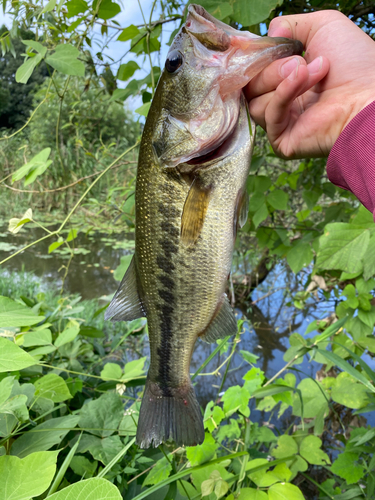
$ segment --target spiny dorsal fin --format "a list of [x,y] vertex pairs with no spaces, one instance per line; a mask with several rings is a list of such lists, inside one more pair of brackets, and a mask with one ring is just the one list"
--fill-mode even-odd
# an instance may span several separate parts
[[146,316],[142,306],[138,291],[137,284],[136,269],[133,257],[127,270],[115,295],[105,313],[105,319],[115,321],[129,321]]
[[229,303],[227,296],[224,293],[222,302],[219,305],[217,309],[213,318],[205,331],[200,336],[203,340],[209,343],[212,343],[219,339],[224,338],[229,335],[233,335],[237,333],[237,322],[235,318],[233,310]]
[[193,245],[197,240],[201,232],[208,207],[211,193],[211,189],[209,186],[208,188],[200,186],[199,182],[195,178],[191,186],[184,205],[181,223],[181,241],[187,246]]

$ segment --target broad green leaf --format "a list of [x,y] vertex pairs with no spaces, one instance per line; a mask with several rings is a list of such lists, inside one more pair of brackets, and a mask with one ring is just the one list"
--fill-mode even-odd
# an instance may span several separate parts
[[221,425],[218,432],[216,436],[216,440],[220,443],[224,441],[225,440],[232,441],[239,438],[241,434],[241,431],[238,424],[238,421],[234,419],[230,419],[230,424],[226,425]]
[[120,65],[119,70],[118,68],[117,78],[122,81],[126,81],[131,77],[132,77],[136,70],[140,69],[139,65],[134,61],[130,61],[128,62]]
[[68,343],[73,341],[77,336],[80,330],[80,329],[79,325],[75,326],[72,326],[64,329],[64,331],[60,333],[56,340],[54,344],[58,348]]
[[149,110],[151,106],[151,102],[147,102],[134,111],[142,116],[143,116],[147,117]]
[[0,500],[27,500],[40,495],[48,488],[55,474],[58,451],[51,452],[41,451],[30,455],[22,459],[9,455],[0,457]]
[[78,423],[79,419],[79,415],[68,415],[68,416],[53,418],[42,423],[24,433],[13,442],[10,452],[11,455],[15,455],[21,458],[25,457],[35,452],[46,451],[52,447],[59,444],[69,431],[75,427]]
[[98,17],[104,20],[106,20],[110,19],[114,17],[119,13],[121,12],[121,7],[117,3],[113,2],[110,0],[102,0],[100,4],[99,10],[98,13]]
[[204,442],[200,445],[195,446],[191,447],[186,447],[186,455],[192,466],[199,465],[204,463],[210,460],[214,455],[216,451],[217,444],[211,434],[207,433],[206,432]]
[[15,78],[17,83],[22,83],[26,84],[28,81],[34,69],[39,63],[43,58],[42,54],[38,53],[35,57],[31,57],[26,60],[17,70]]
[[[264,372],[258,368],[254,367],[250,370],[242,377],[245,382],[244,386],[248,392],[252,395],[253,395],[256,390],[260,388],[265,378],[264,376]],[[245,356],[242,354],[245,360],[247,360]],[[242,353],[245,351],[239,351]]]
[[369,311],[358,310],[358,316],[361,321],[366,325],[373,330],[374,329],[375,321],[375,307],[371,305],[371,310]]
[[129,266],[133,257],[132,253],[131,255],[126,255],[121,257],[120,264],[115,270],[113,274],[114,279],[117,281],[121,281],[125,274],[125,273]]
[[101,338],[105,337],[105,335],[103,331],[91,326],[85,325],[80,327],[79,335],[84,336],[92,338]]
[[265,200],[265,196],[263,192],[256,192],[250,196],[249,207],[249,211],[251,212],[255,212],[264,204]]
[[250,488],[241,488],[239,496],[238,495],[237,500],[268,500],[268,494],[264,491],[256,489]]
[[9,220],[9,224],[8,229],[11,233],[15,234],[19,232],[24,224],[29,223],[32,219],[32,210],[30,207],[21,218],[22,219],[16,218],[12,218]]
[[229,16],[233,13],[233,9],[232,5],[228,2],[219,2],[216,0],[200,0],[200,5],[204,7],[209,13],[217,19],[222,20]]
[[[32,48],[42,55],[44,57],[48,49],[38,42],[34,40],[22,40],[22,43],[26,45],[27,47],[31,47]],[[50,0],[50,2],[52,1],[56,1],[54,0]]]
[[48,159],[51,152],[51,148],[45,148],[40,152],[36,155],[28,162],[15,172],[12,177],[12,182],[18,181],[24,177],[26,177],[24,184],[25,186],[33,182],[37,176],[42,174],[52,163],[52,161]]
[[22,337],[23,341],[22,346],[25,347],[35,346],[52,345],[52,335],[50,329],[42,329],[40,330],[32,331],[24,334]]
[[350,452],[343,452],[345,453],[340,453],[338,457],[332,465],[330,470],[335,474],[346,480],[347,484],[355,484],[365,475],[365,471],[362,465],[358,463],[359,458],[359,454]]
[[296,486],[292,484],[288,483],[278,483],[270,487],[268,491],[269,500],[305,500],[303,495],[300,489]]
[[100,374],[100,375],[103,380],[107,380],[114,379],[120,380],[122,375],[122,370],[120,366],[118,364],[109,362],[105,364],[103,369]]
[[252,221],[256,229],[258,227],[260,223],[264,221],[268,216],[268,211],[266,203],[263,203],[260,207],[254,214],[252,217]]
[[119,453],[125,448],[119,436],[117,435],[109,436],[104,438],[100,438],[96,436],[84,434],[81,439],[79,451],[86,452],[84,451],[89,451],[93,458],[101,462],[105,465],[108,465],[116,456]]
[[[320,383],[309,378],[301,381],[297,388],[301,391],[303,403],[303,414],[304,418],[312,418],[322,411],[326,412],[328,409],[328,405],[326,397],[324,396],[325,392]],[[301,400],[298,394],[294,394],[293,403],[293,414],[297,416],[302,416]]]
[[145,371],[144,370],[144,365],[147,359],[147,357],[143,357],[141,358],[127,363],[124,368],[124,373],[122,377],[123,382],[127,382],[136,378],[144,375]]
[[140,33],[139,29],[135,26],[134,25],[130,25],[124,29],[117,39],[118,41],[122,41],[124,42],[132,39],[138,35],[140,34]]
[[367,390],[365,386],[357,382],[346,372],[342,372],[337,377],[332,389],[331,396],[333,401],[349,408],[356,409],[364,407],[368,402]]
[[243,387],[236,385],[228,388],[222,397],[222,400],[224,404],[223,408],[224,412],[227,416],[231,415],[238,410],[246,416],[248,417],[250,413],[249,404],[250,395],[247,389]]
[[55,69],[61,73],[68,75],[84,76],[85,71],[85,67],[83,63],[77,59],[81,54],[79,50],[72,45],[68,44],[62,44],[57,46],[55,52],[50,56],[46,58],[46,62]]
[[311,464],[318,465],[323,465],[330,464],[330,460],[327,454],[323,452],[321,448],[322,442],[318,437],[313,435],[310,435],[304,438],[300,446],[300,454],[305,460]]
[[0,406],[6,402],[6,400],[10,397],[14,383],[15,376],[9,376],[0,381]]
[[235,1],[231,0],[231,5],[233,5],[233,13],[231,16],[233,20],[244,26],[251,26],[259,23],[267,19],[272,10],[277,6],[282,4],[282,0],[237,0]]
[[286,210],[287,208],[288,198],[289,200],[288,194],[281,190],[276,189],[276,190],[270,192],[270,193],[267,197],[267,202],[274,208],[278,210]]
[[283,458],[288,457],[294,455],[298,453],[298,447],[296,441],[291,436],[283,435],[278,438],[277,447],[273,449],[272,454],[275,458]]
[[136,436],[137,427],[139,416],[139,403],[135,403],[129,408],[125,411],[124,416],[119,426],[119,436]]
[[229,486],[227,482],[221,479],[216,482],[216,484],[214,490],[217,499],[218,499],[222,498],[228,491],[229,490]]
[[114,393],[106,393],[99,398],[84,405],[81,410],[80,417],[80,427],[85,428],[86,431],[97,436],[104,437],[110,436],[116,431],[123,416],[123,405],[120,397]]
[[11,341],[7,339],[0,337],[0,373],[9,371],[11,372],[20,370],[36,364],[35,359]]
[[363,276],[365,280],[367,280],[375,274],[375,234],[372,234],[367,248],[365,253],[363,256]]
[[316,267],[320,269],[332,269],[341,270],[350,273],[358,272],[362,270],[362,264],[361,260],[365,253],[369,243],[370,233],[368,229],[359,228],[353,225],[344,223],[334,223],[326,225],[324,234],[320,238],[320,246],[317,257]]
[[68,13],[67,17],[70,18],[75,16],[81,13],[83,13],[88,9],[88,5],[86,1],[84,0],[71,0],[67,2],[66,2],[65,6],[67,7]]
[[74,472],[76,474],[82,477],[88,478],[93,477],[98,465],[98,461],[91,461],[85,457],[80,455],[75,455],[72,459],[70,463],[70,467]]
[[288,251],[287,256],[287,261],[293,272],[297,273],[310,264],[314,256],[311,247],[308,243],[299,242]]
[[57,1],[58,0],[49,0],[49,1],[42,11],[42,13],[44,13],[52,11],[56,5]]
[[172,470],[172,466],[171,459],[174,457],[170,454],[166,457],[161,458],[151,470],[146,477],[143,483],[143,486],[148,485],[152,485],[157,484],[161,481],[169,477],[170,473]]
[[220,423],[224,419],[225,415],[222,409],[218,406],[214,406],[214,402],[210,401],[207,405],[205,411],[203,419],[204,423],[204,427],[207,428],[211,432],[218,427]]
[[[201,489],[202,497],[207,496],[208,496],[213,492],[215,484],[215,480],[213,479],[208,479],[202,482]],[[218,471],[213,471],[216,472]]]
[[122,500],[122,496],[116,486],[104,478],[91,478],[71,485],[48,497],[49,500],[118,500]]
[[36,388],[35,397],[36,399],[41,398],[51,399],[54,403],[58,403],[66,400],[72,397],[65,382],[63,378],[54,373],[50,373],[35,381],[35,390]]
[[58,248],[64,243],[64,239],[61,237],[59,237],[58,240],[49,245],[48,249],[48,253],[51,253]]

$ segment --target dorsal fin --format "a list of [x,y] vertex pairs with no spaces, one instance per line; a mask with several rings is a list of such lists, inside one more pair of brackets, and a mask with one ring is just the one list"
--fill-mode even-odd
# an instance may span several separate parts
[[237,322],[235,317],[234,312],[228,300],[227,296],[223,293],[223,298],[216,311],[213,318],[204,332],[200,336],[203,340],[209,343],[212,343],[219,339],[224,338],[229,335],[229,336],[233,335],[237,333]]
[[137,283],[136,269],[134,259],[134,255],[117,291],[105,313],[105,319],[115,321],[130,321],[141,317],[145,317],[146,315],[142,305],[138,290]]
[[202,187],[197,179],[195,179],[191,186],[184,205],[181,223],[181,241],[187,246],[193,245],[197,240],[201,232],[208,207],[211,193],[211,187]]

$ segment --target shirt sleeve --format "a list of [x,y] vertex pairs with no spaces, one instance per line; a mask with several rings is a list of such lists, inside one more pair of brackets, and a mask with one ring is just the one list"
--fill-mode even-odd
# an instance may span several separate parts
[[368,210],[372,212],[375,219],[375,101],[366,107],[352,119],[344,129],[335,143],[329,155],[327,163],[327,174],[330,181],[341,188],[351,191],[361,202]]

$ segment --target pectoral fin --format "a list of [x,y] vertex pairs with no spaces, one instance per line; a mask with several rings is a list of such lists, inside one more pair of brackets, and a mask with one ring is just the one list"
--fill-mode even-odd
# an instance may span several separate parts
[[212,343],[219,339],[226,338],[224,337],[233,335],[237,333],[237,322],[235,318],[234,312],[232,308],[229,303],[227,296],[224,293],[222,301],[218,307],[214,316],[207,328],[200,337],[205,341],[209,343]]
[[238,193],[237,200],[235,209],[234,222],[234,235],[237,235],[238,228],[242,228],[245,224],[247,220],[248,216],[249,206],[249,196],[246,191]]
[[130,321],[141,317],[145,317],[146,315],[142,305],[138,291],[135,262],[133,258],[115,295],[105,313],[105,319],[115,321]]
[[201,232],[208,207],[211,193],[211,188],[202,187],[196,179],[192,184],[188,194],[184,205],[181,223],[181,241],[187,246],[193,245],[197,240]]

